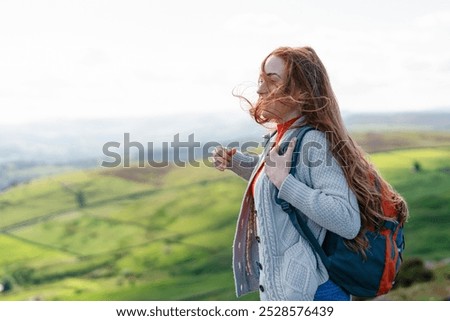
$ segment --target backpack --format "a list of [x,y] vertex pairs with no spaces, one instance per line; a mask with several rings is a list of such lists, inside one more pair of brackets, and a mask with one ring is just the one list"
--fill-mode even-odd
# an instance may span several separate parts
[[[380,229],[368,228],[365,234],[369,243],[366,253],[366,257],[348,248],[344,242],[344,238],[328,230],[321,247],[297,209],[285,201],[278,198],[275,200],[289,216],[292,223],[299,233],[308,241],[315,252],[320,258],[327,270],[331,280],[352,295],[360,297],[375,297],[387,293],[392,287],[402,261],[402,255],[405,245],[403,231],[403,224],[385,220]],[[295,175],[298,158],[302,139],[307,132],[313,128],[309,126],[304,126],[297,132],[297,140],[293,155],[290,174]],[[395,207],[388,199],[382,190],[382,207],[384,215],[390,217],[397,217],[397,211]],[[289,143],[286,142],[280,145],[279,153],[283,154],[286,150]]]

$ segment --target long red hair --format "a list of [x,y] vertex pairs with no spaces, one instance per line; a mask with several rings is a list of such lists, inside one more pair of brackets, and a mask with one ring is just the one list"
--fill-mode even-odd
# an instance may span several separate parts
[[[354,250],[364,253],[369,243],[364,236],[366,229],[380,228],[384,220],[396,220],[402,224],[407,220],[408,210],[406,202],[378,172],[368,160],[362,148],[351,138],[344,125],[336,98],[333,92],[327,72],[323,64],[314,50],[309,47],[292,48],[288,47],[280,47],[268,55],[262,62],[260,80],[268,84],[272,84],[270,92],[261,97],[253,104],[241,95],[235,95],[246,100],[250,105],[249,113],[257,123],[263,124],[282,119],[282,115],[271,114],[268,118],[267,113],[273,103],[280,103],[293,108],[298,108],[305,121],[301,126],[307,124],[325,133],[331,152],[342,168],[349,186],[356,196],[359,206],[361,221],[361,230],[355,239],[347,241],[347,245]],[[272,56],[280,57],[285,63],[285,79],[277,86],[266,74],[264,69],[267,59]],[[397,217],[391,217],[392,213],[386,213],[382,210],[387,202],[396,209]],[[266,111],[265,116],[262,111]]]

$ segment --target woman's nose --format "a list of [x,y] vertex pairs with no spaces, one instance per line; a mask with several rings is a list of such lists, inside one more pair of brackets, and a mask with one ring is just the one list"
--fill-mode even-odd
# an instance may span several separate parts
[[267,88],[265,84],[263,83],[261,83],[258,88],[257,90],[257,94],[261,95],[267,93]]

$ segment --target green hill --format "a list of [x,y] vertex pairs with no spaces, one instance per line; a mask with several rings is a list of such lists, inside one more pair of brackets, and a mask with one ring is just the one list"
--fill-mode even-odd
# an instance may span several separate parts
[[[231,249],[235,225],[245,182],[230,172],[222,173],[204,165],[200,167],[140,168],[81,171],[42,179],[18,186],[0,195],[0,277],[4,290],[0,295],[0,300],[23,300],[32,299],[55,300],[235,300],[231,266]],[[406,258],[418,257],[424,260],[435,262],[450,258],[449,236],[450,218],[450,147],[438,147],[377,153],[370,156],[383,174],[407,199],[412,214],[406,230],[407,240]],[[441,268],[436,286],[445,292],[450,286],[446,273],[448,264]],[[400,288],[392,293],[398,293],[396,299],[440,299],[431,294],[424,298],[413,293],[399,294]],[[243,299],[258,299],[255,294]],[[412,171],[414,164],[420,171]]]

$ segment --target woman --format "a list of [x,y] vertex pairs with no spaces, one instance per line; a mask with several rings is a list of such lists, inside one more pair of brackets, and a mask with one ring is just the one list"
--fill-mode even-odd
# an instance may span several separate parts
[[[362,231],[371,224],[380,223],[383,218],[380,210],[381,196],[373,181],[378,180],[382,188],[390,192],[395,203],[403,204],[403,200],[380,176],[364,156],[363,152],[350,137],[344,126],[325,68],[314,50],[309,47],[295,48],[281,47],[269,54],[262,63],[258,92],[260,99],[253,105],[241,95],[250,105],[250,115],[258,124],[275,123],[277,130],[261,156],[246,155],[234,149],[229,150],[219,146],[213,153],[215,167],[220,170],[230,169],[249,182],[241,207],[233,249],[233,263],[236,292],[240,296],[259,289],[261,300],[350,300],[350,295],[330,280],[325,268],[308,243],[295,229],[288,216],[275,201],[277,197],[285,200],[300,211],[316,238],[322,243],[328,230],[348,239],[348,246],[355,251],[365,252],[367,244]],[[292,156],[296,132],[306,124],[316,129],[307,132],[301,143],[301,155],[295,176],[289,174],[289,163]],[[291,142],[285,154],[279,155],[279,145],[284,142]],[[406,218],[407,212],[405,206],[402,214]]]

